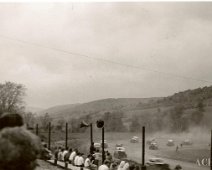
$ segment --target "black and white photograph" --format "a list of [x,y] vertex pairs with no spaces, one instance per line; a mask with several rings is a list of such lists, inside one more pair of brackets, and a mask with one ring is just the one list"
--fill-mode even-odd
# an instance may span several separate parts
[[149,170],[212,170],[211,160],[212,154],[212,9],[212,2],[195,2],[175,1],[159,2],[155,1],[121,2],[84,2],[70,1],[40,2],[20,2],[0,2],[0,170]]

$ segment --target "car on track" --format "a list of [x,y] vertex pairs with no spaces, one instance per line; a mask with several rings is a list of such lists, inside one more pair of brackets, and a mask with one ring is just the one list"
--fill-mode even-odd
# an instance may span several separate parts
[[146,143],[148,145],[152,144],[151,143],[156,141],[154,138],[152,139],[148,139]]
[[130,141],[132,143],[139,143],[139,137],[135,136],[133,136]]
[[168,164],[164,162],[164,160],[160,158],[151,158],[146,162],[146,167],[147,165],[148,169],[153,169],[168,170],[172,170],[170,169]]
[[161,158],[151,158],[145,163],[148,165],[157,165],[155,164],[160,165],[161,165],[165,164],[164,160]]
[[114,153],[114,158],[119,159],[127,158],[127,156],[125,148],[124,149],[123,144],[116,144],[115,150]]
[[99,150],[100,152],[101,148],[101,144],[99,143],[94,143],[94,146],[95,150]]
[[173,140],[171,139],[168,140],[166,145],[169,146],[175,146],[175,144]]
[[149,146],[149,149],[152,150],[158,150],[159,148],[157,143],[156,142],[152,142]]

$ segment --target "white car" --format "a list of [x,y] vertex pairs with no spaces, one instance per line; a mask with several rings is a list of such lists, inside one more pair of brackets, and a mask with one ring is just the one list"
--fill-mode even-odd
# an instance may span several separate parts
[[164,165],[165,163],[163,159],[159,158],[150,158],[146,164],[149,166],[152,165]]
[[169,140],[168,141],[166,145],[169,146],[174,146],[175,144],[173,140],[171,139]]
[[138,143],[139,141],[139,137],[135,136],[133,136],[130,141],[132,143]]
[[99,143],[94,143],[94,148],[97,150],[101,150],[101,144]]
[[149,146],[149,149],[152,150],[158,150],[159,148],[158,149],[158,144],[156,142],[152,142]]

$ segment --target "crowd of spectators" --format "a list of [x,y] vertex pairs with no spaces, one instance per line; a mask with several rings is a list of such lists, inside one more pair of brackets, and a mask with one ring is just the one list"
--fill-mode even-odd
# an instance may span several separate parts
[[102,162],[102,155],[99,149],[95,149],[91,146],[90,150],[90,154],[86,155],[79,151],[78,149],[66,148],[60,146],[56,148],[54,154],[54,158],[55,160],[65,162],[70,164],[73,166],[80,167],[80,169],[93,170],[136,170],[140,168],[133,163],[130,163],[126,160],[116,160],[114,159],[109,151],[105,151],[105,160],[106,161]]

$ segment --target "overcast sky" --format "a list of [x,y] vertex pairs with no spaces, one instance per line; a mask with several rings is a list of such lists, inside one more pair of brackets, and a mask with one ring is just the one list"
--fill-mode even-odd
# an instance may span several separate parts
[[[26,105],[45,108],[55,105],[84,102],[106,98],[123,98],[167,96],[183,90],[212,85],[212,3],[171,2],[161,3],[146,3],[91,3],[85,4],[81,3],[43,3],[39,4],[33,3],[0,4],[0,82],[11,81],[24,84],[27,88]],[[64,50],[70,52],[69,54],[55,49]],[[82,56],[70,53],[79,53],[87,56]],[[191,79],[185,78],[179,77],[191,77]]]

